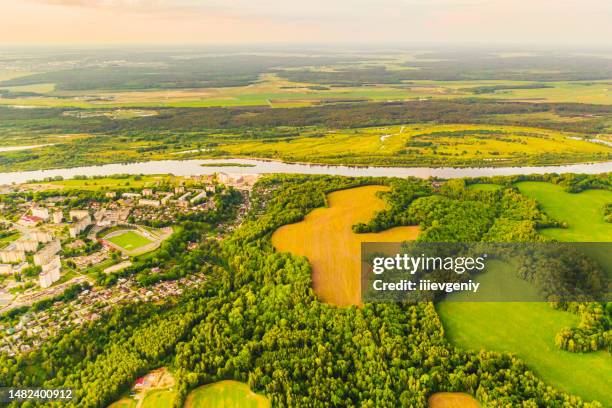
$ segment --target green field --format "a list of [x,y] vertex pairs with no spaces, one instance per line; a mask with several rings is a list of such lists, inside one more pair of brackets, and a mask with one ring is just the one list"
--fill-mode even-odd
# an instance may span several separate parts
[[197,388],[188,395],[184,408],[270,408],[270,401],[264,396],[256,394],[249,389],[248,385],[235,381],[223,381],[207,385]]
[[165,389],[160,390],[154,390],[147,392],[147,393],[142,403],[141,408],[163,408],[172,407],[174,399],[176,398],[176,393],[177,392]]
[[[608,387],[609,380],[612,376],[612,357],[604,352],[582,354],[572,353],[558,349],[554,342],[555,335],[563,328],[577,326],[578,317],[569,313],[552,309],[547,303],[461,302],[444,301],[438,304],[437,308],[445,329],[446,335],[452,343],[465,349],[476,350],[482,349],[512,352],[525,361],[542,379],[564,391],[580,396],[587,400],[597,399],[609,407],[612,402]],[[524,182],[517,185],[524,194],[537,199],[548,214],[569,224],[569,229],[545,229],[541,232],[558,240],[573,241],[610,241],[612,237],[612,224],[606,224],[603,220],[603,204],[612,201],[612,192],[591,190],[576,194],[565,193],[561,186],[542,182]],[[484,274],[483,281],[497,278]],[[505,273],[511,274],[512,270],[508,268]],[[456,300],[462,295],[453,295]]]
[[[336,101],[349,100],[390,101],[412,99],[432,99],[470,97],[503,99],[539,102],[570,102],[600,104],[612,104],[612,94],[609,81],[570,81],[548,82],[548,87],[528,89],[504,89],[483,93],[473,93],[474,89],[485,87],[528,86],[535,83],[530,81],[495,80],[449,81],[421,80],[410,81],[410,85],[400,85],[378,84],[363,86],[328,86],[324,89],[314,89],[312,83],[293,82],[272,74],[263,74],[261,80],[252,85],[216,88],[129,90],[89,90],[85,92],[71,91],[57,91],[53,82],[19,86],[6,86],[0,88],[16,92],[35,92],[40,95],[32,97],[5,99],[0,98],[0,104],[30,106],[67,107],[90,109],[121,107],[198,107],[243,106],[300,107]],[[85,98],[94,95],[98,98]]]
[[221,142],[218,149],[228,153],[233,156],[274,158],[289,161],[341,164],[432,165],[454,163],[461,165],[525,165],[539,163],[555,164],[573,162],[608,160],[612,154],[612,148],[604,145],[570,138],[571,134],[550,130],[528,127],[496,125],[433,124],[401,125],[347,129],[319,129],[303,131],[299,137],[277,141],[263,140]]
[[68,189],[94,191],[110,190],[130,187],[131,188],[141,188],[152,185],[163,180],[167,180],[171,181],[172,176],[160,175],[137,175],[139,176],[119,177],[106,177],[82,179],[75,179],[52,181],[36,183],[32,183],[28,185],[31,188],[42,187],[50,189],[55,189],[53,188],[68,190]]
[[130,230],[120,234],[106,239],[116,245],[128,251],[131,251],[140,248],[154,242],[139,233],[135,231]]
[[589,190],[578,193],[568,193],[563,191],[563,187],[551,183],[537,182],[521,182],[516,185],[522,193],[537,200],[545,212],[556,220],[567,223],[568,229],[552,228],[541,229],[542,234],[560,241],[579,242],[612,242],[612,223],[605,222],[603,212],[605,204],[612,203],[612,192],[604,190]]

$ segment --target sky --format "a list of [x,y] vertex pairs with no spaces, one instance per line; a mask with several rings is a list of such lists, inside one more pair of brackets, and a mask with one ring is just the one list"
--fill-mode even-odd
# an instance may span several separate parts
[[452,44],[558,45],[588,47],[612,47],[612,1],[608,0],[0,0],[0,45],[129,44],[231,44],[276,43],[331,44],[335,43]]

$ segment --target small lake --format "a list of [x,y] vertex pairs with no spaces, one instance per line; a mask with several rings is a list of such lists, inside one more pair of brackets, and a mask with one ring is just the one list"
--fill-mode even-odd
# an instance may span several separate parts
[[[0,184],[22,183],[31,180],[40,180],[50,177],[60,176],[66,179],[72,178],[77,175],[100,176],[119,174],[173,174],[179,176],[202,175],[222,172],[236,174],[258,174],[277,173],[300,174],[320,174],[350,176],[400,177],[412,176],[422,178],[434,177],[447,178],[452,178],[486,176],[553,173],[563,173],[572,172],[576,173],[597,174],[607,172],[612,172],[612,162],[594,163],[553,166],[459,168],[443,167],[434,168],[424,167],[361,167],[288,163],[276,161],[245,159],[196,159],[192,160],[167,160],[79,167],[62,169],[0,173]],[[230,163],[237,166],[229,166]]]

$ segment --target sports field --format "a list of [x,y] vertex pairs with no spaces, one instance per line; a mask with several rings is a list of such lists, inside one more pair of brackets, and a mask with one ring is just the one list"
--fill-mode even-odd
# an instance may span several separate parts
[[199,387],[192,391],[187,397],[184,407],[187,408],[270,408],[270,402],[266,397],[255,393],[250,390],[247,384],[235,381],[221,381],[219,382]]
[[327,197],[328,207],[316,209],[307,215],[303,221],[293,224],[282,226],[273,233],[272,242],[277,250],[290,252],[307,257],[311,265],[314,290],[322,301],[339,306],[361,305],[360,280],[360,246],[362,242],[398,242],[415,239],[418,233],[418,227],[398,227],[378,233],[357,234],[352,231],[353,224],[370,220],[375,212],[385,208],[384,202],[376,196],[377,192],[387,190],[385,186],[365,186],[330,193]]
[[105,238],[112,243],[122,248],[127,251],[132,251],[145,246],[154,242],[136,231],[131,230],[127,230],[127,231]]
[[[609,378],[612,378],[612,356],[607,352],[585,353],[572,353],[558,349],[554,342],[555,335],[563,328],[577,326],[579,317],[569,313],[552,309],[547,303],[461,302],[444,301],[436,306],[443,323],[447,337],[454,344],[465,349],[476,350],[482,349],[511,352],[518,356],[530,366],[539,377],[562,390],[582,397],[587,400],[596,399],[609,407],[612,403],[608,387]],[[522,182],[517,184],[522,193],[536,199],[547,213],[557,219],[568,223],[569,229],[543,229],[541,233],[563,241],[612,241],[612,225],[603,221],[603,204],[612,201],[612,193],[607,191],[590,190],[576,194],[566,193],[561,186],[542,182]],[[449,299],[457,299],[462,295],[452,295]]]
[[547,214],[559,221],[567,223],[568,229],[548,228],[540,230],[542,234],[561,241],[576,242],[612,242],[612,223],[605,222],[603,213],[605,204],[612,203],[612,192],[604,190],[589,190],[578,193],[570,193],[563,191],[563,187],[555,184],[542,182],[521,182],[516,185],[522,193],[537,200]]
[[429,399],[428,404],[429,408],[479,408],[480,404],[471,396],[469,394],[452,392],[441,392],[433,394]]

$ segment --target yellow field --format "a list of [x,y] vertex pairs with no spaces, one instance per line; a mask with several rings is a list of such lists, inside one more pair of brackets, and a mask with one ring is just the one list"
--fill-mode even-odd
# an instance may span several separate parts
[[432,394],[432,396],[429,399],[428,404],[429,408],[479,408],[480,404],[471,396],[468,394],[463,393],[443,392]]
[[419,227],[398,227],[379,233],[356,234],[351,230],[352,225],[370,220],[376,211],[382,210],[385,206],[384,202],[376,196],[377,192],[387,190],[385,186],[365,186],[331,193],[327,197],[328,207],[316,209],[307,215],[304,220],[298,223],[282,226],[273,233],[272,242],[277,250],[290,252],[307,257],[311,263],[314,290],[322,301],[339,306],[361,305],[360,283],[360,246],[362,242],[399,242],[416,238]]
[[324,160],[329,161],[350,157],[375,157],[394,156],[408,149],[422,157],[458,159],[478,159],[495,161],[504,160],[521,159],[546,153],[570,155],[610,154],[612,150],[609,146],[570,138],[573,135],[551,130],[526,127],[493,125],[465,125],[461,124],[439,125],[415,125],[374,127],[349,130],[329,131],[322,136],[320,131],[308,131],[303,133],[301,138],[284,141],[262,143],[258,141],[238,142],[222,145],[221,149],[233,155],[278,158],[287,160],[308,161]]

